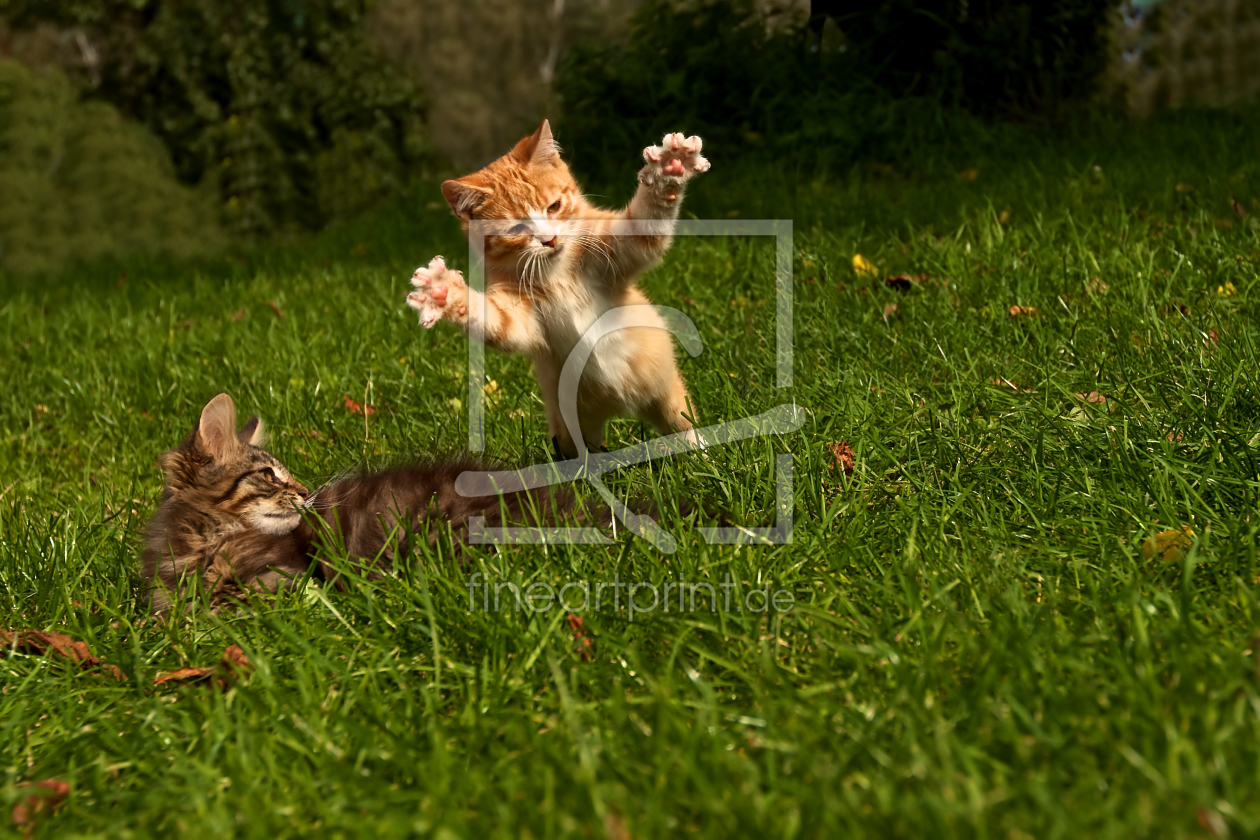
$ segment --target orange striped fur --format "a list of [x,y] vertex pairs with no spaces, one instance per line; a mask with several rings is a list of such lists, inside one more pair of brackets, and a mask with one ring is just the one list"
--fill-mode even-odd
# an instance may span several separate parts
[[[486,269],[484,321],[479,293],[467,287],[459,272],[447,268],[441,256],[416,271],[407,303],[420,313],[420,324],[428,329],[440,320],[450,321],[495,348],[531,356],[547,410],[550,432],[564,456],[579,454],[563,422],[557,401],[561,367],[585,331],[604,313],[616,307],[650,303],[636,284],[640,275],[660,261],[670,244],[687,180],[709,168],[698,137],[668,134],[660,145],[646,148],[637,193],[623,210],[600,209],[587,201],[563,160],[546,121],[533,134],[517,143],[511,152],[475,173],[443,183],[443,195],[467,231],[471,219],[503,222],[479,255]],[[629,328],[606,335],[596,346],[578,387],[577,404],[581,433],[589,449],[603,445],[605,421],[615,416],[639,417],[662,434],[691,431],[695,418],[686,387],[677,367],[672,339],[662,328]],[[652,235],[613,236],[613,224],[625,220],[655,223]]]

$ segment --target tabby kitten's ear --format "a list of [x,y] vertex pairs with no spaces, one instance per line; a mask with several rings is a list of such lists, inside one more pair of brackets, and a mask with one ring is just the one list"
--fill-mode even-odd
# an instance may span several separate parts
[[203,453],[218,463],[223,463],[237,444],[235,437],[236,416],[234,404],[230,396],[224,392],[215,397],[203,408],[196,433],[196,443]]
[[491,190],[473,183],[469,179],[476,176],[469,176],[465,178],[445,181],[442,185],[442,191],[444,196],[455,215],[460,218],[466,220],[470,219],[472,215],[488,198],[491,194]]
[[249,420],[236,436],[241,443],[253,446],[262,446],[266,439],[266,435],[261,419],[255,416]]
[[540,166],[550,166],[559,162],[560,150],[553,137],[548,120],[544,120],[534,134],[520,142],[514,150],[517,157],[523,161]]

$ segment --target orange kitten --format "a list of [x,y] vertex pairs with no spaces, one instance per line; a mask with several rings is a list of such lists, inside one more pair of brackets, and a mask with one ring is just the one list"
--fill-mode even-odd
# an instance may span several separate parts
[[[563,455],[579,454],[562,418],[558,399],[561,368],[585,331],[603,314],[617,307],[650,303],[635,283],[641,274],[660,261],[670,244],[686,181],[711,166],[701,152],[701,138],[667,134],[661,145],[646,148],[637,193],[623,211],[600,209],[588,203],[563,160],[545,120],[534,134],[518,142],[511,152],[476,173],[443,183],[443,194],[466,231],[470,220],[505,220],[506,231],[485,239],[485,321],[479,293],[467,287],[459,271],[448,269],[440,256],[415,272],[407,304],[420,313],[420,324],[427,329],[443,318],[501,350],[530,355],[542,391],[553,441]],[[676,363],[671,335],[662,328],[634,327],[606,334],[595,346],[576,391],[579,424],[586,446],[595,450],[603,444],[605,421],[614,416],[635,416],[650,424],[660,433],[691,432],[695,413]],[[613,236],[615,222],[654,222],[653,235]],[[664,321],[651,312],[652,323]]]

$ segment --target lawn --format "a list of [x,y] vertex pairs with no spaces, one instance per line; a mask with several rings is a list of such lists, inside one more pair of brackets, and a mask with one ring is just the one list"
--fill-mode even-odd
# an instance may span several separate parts
[[[67,633],[123,676],[15,649],[0,664],[0,801],[4,830],[44,836],[211,836],[658,837],[1219,836],[1260,832],[1260,560],[1256,549],[1260,451],[1260,161],[1254,153],[1260,112],[1175,115],[1140,127],[1085,129],[1059,142],[1004,129],[973,148],[819,174],[713,154],[688,208],[702,218],[794,219],[794,382],[775,387],[773,241],[740,237],[682,239],[644,283],[654,300],[691,314],[705,351],[681,362],[704,424],[736,419],[794,400],[806,413],[801,430],[624,470],[608,480],[620,496],[652,501],[679,547],[668,556],[620,530],[613,545],[471,548],[461,563],[446,540],[421,550],[391,577],[335,591],[312,584],[234,615],[155,623],[138,599],[137,535],[162,490],[155,458],[187,433],[205,401],[222,390],[270,424],[273,452],[311,486],[353,466],[459,451],[467,445],[466,339],[447,325],[423,332],[403,303],[410,271],[437,252],[466,269],[467,250],[435,187],[312,241],[192,266],[145,259],[85,266],[53,277],[0,277],[0,589],[7,628]],[[468,590],[472,573],[488,583],[712,583],[718,603],[630,613],[625,604],[582,611],[579,630],[564,609],[488,611]],[[488,354],[486,455],[508,465],[544,461],[549,447],[541,403],[524,359]],[[676,510],[682,499],[754,528],[775,523],[774,455],[794,455],[794,528],[789,546],[709,546]],[[235,643],[255,667],[228,687],[154,682],[160,672],[213,665]],[[66,800],[11,827],[6,816],[43,779],[68,783]],[[790,611],[742,609],[767,588],[792,594]],[[618,421],[609,437],[619,447],[641,438],[639,423]],[[842,442],[853,452],[851,475],[832,452]]]

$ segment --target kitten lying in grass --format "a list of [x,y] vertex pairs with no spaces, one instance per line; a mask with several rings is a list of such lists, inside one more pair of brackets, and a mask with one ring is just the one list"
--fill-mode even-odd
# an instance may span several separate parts
[[[711,167],[701,153],[701,138],[667,134],[660,146],[647,146],[637,192],[627,207],[619,211],[600,209],[588,203],[561,157],[546,120],[533,135],[520,141],[511,152],[476,173],[443,183],[443,194],[467,231],[471,220],[503,221],[503,229],[485,240],[483,255],[486,272],[483,322],[482,297],[439,257],[415,272],[407,304],[420,313],[420,324],[427,329],[443,318],[502,350],[530,355],[541,388],[553,440],[563,456],[575,456],[579,451],[562,418],[558,398],[562,365],[586,330],[603,314],[616,307],[650,303],[636,284],[639,275],[660,261],[670,244],[687,180]],[[637,416],[661,433],[692,432],[695,414],[676,364],[672,339],[663,329],[635,327],[607,334],[595,347],[577,389],[578,422],[586,447],[597,450],[603,443],[605,422],[614,415]],[[614,235],[618,221],[647,223],[650,235]],[[660,327],[664,322],[653,312],[649,318]]]
[[[238,433],[234,403],[227,394],[219,394],[205,406],[189,438],[161,458],[167,485],[158,509],[146,530],[141,565],[154,614],[169,610],[178,593],[197,582],[211,592],[211,605],[217,609],[251,591],[274,591],[307,574],[320,547],[341,550],[365,562],[388,561],[407,551],[407,539],[426,519],[448,523],[459,533],[473,516],[484,516],[488,525],[524,520],[528,523],[556,520],[572,504],[569,496],[541,491],[480,497],[460,497],[453,485],[462,471],[485,468],[470,461],[404,466],[382,472],[338,479],[311,495],[263,445],[261,420],[253,417]],[[314,572],[327,579],[331,572],[321,564]]]

